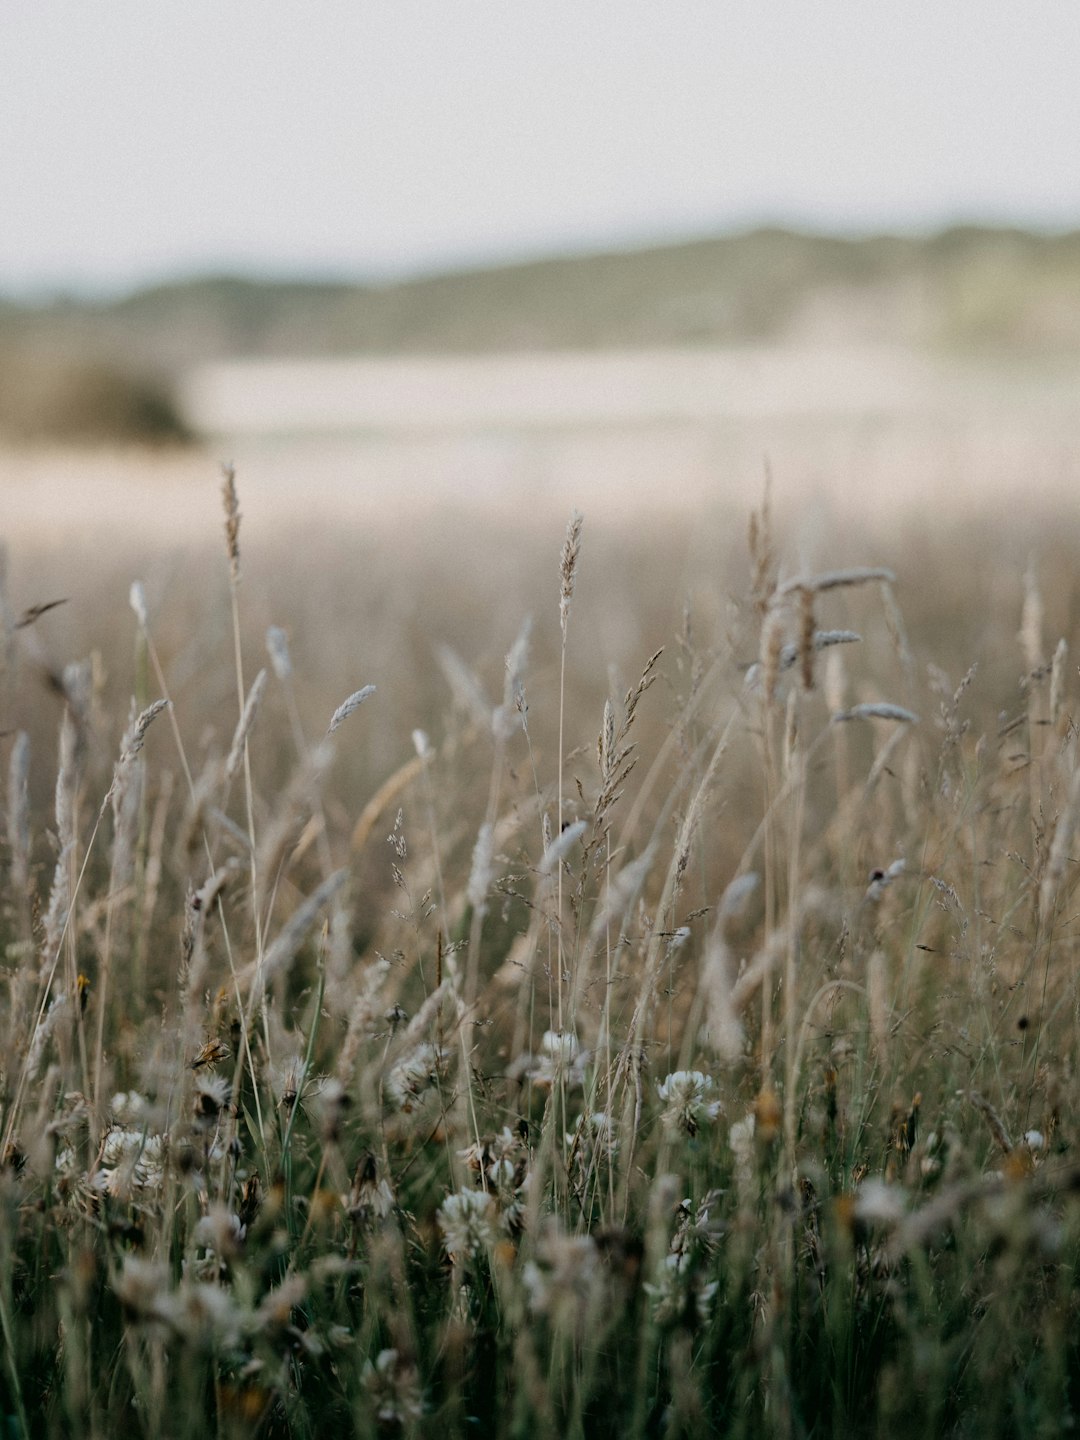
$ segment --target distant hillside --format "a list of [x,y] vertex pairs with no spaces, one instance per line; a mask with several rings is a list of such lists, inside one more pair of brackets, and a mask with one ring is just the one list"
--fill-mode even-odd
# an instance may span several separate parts
[[769,230],[632,252],[546,260],[379,285],[263,282],[230,276],[168,284],[105,303],[63,299],[38,307],[0,301],[0,381],[31,361],[45,374],[94,364],[165,387],[177,372],[204,360],[246,356],[434,353],[713,344],[769,339],[894,341],[932,347],[1005,349],[1037,354],[1080,348],[1080,232],[1053,237],[1001,229],[956,228],[932,237],[880,237],[852,240]]

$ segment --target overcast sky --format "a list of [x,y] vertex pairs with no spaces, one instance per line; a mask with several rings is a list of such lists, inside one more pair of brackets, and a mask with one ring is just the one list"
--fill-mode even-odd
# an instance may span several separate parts
[[704,233],[770,220],[824,229],[918,228],[964,218],[1058,227],[1080,225],[1080,7],[1075,0],[889,0],[309,0],[5,0],[0,21],[0,291],[63,287],[119,288],[170,275],[208,270],[373,275]]

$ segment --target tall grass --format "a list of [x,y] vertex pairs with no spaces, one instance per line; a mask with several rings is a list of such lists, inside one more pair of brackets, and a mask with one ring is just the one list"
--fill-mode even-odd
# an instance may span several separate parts
[[[246,612],[267,604],[249,591],[235,478],[228,475],[220,618],[193,636],[198,665],[184,673],[184,625],[133,588],[131,612],[101,617],[113,659],[61,665],[48,658],[45,614],[3,610],[7,763],[0,1209],[0,1405],[11,1436],[418,1434],[525,1436],[857,1435],[917,1425],[924,1433],[1053,1435],[1072,1425],[1078,1398],[1077,987],[1072,959],[1080,782],[1068,637],[1049,634],[1035,566],[981,667],[949,673],[920,654],[928,595],[880,562],[787,574],[768,502],[754,519],[743,595],[692,605],[664,645],[632,623],[635,671],[605,682],[575,659],[596,523],[576,520],[530,599],[532,630],[501,610],[509,654],[497,684],[445,645],[439,680],[398,735],[386,735],[393,663],[358,670],[339,625],[318,663],[340,668],[333,696],[305,694],[305,660],[275,613],[264,668]],[[59,704],[59,757],[45,807],[46,707]]]

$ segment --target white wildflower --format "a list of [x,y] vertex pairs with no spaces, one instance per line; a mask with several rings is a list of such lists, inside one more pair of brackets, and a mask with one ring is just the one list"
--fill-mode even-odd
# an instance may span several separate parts
[[423,1415],[423,1403],[416,1368],[402,1359],[397,1349],[388,1348],[379,1352],[374,1362],[367,1360],[362,1373],[362,1384],[374,1406],[377,1420],[385,1425],[405,1425]]
[[722,1108],[719,1100],[711,1098],[716,1084],[712,1077],[696,1071],[675,1071],[658,1084],[658,1096],[665,1106],[662,1118],[665,1128],[672,1132],[682,1131],[694,1137],[703,1121],[713,1121]]
[[907,1193],[900,1185],[891,1185],[879,1178],[871,1178],[864,1181],[857,1190],[855,1201],[855,1218],[865,1224],[891,1226],[900,1222],[907,1213],[908,1205]]
[[100,1192],[126,1198],[136,1191],[157,1191],[163,1186],[165,1171],[165,1142],[163,1136],[120,1126],[113,1126],[103,1139],[98,1165],[90,1181],[92,1188]]
[[596,1296],[602,1275],[598,1248],[590,1235],[567,1236],[553,1230],[539,1240],[535,1260],[529,1260],[523,1268],[522,1279],[530,1311],[535,1315],[546,1315],[555,1323],[576,1330],[583,1324],[591,1300]]
[[410,1051],[389,1070],[384,1081],[384,1094],[394,1108],[406,1112],[412,1111],[425,1094],[437,1081],[444,1053],[429,1043],[424,1043]]
[[584,1083],[586,1067],[590,1058],[589,1052],[582,1049],[573,1032],[548,1031],[542,1036],[541,1047],[543,1054],[532,1062],[530,1073],[534,1084],[541,1087],[549,1087],[560,1076],[567,1085],[576,1086]]
[[136,1091],[116,1093],[112,1098],[109,1109],[113,1121],[120,1125],[134,1125],[145,1116],[148,1106],[146,1099]]
[[447,1197],[438,1213],[438,1223],[443,1233],[445,1248],[452,1259],[458,1263],[474,1259],[497,1240],[495,1205],[490,1195],[480,1190],[463,1190]]
[[206,1215],[200,1218],[194,1229],[193,1238],[196,1247],[208,1250],[225,1260],[238,1254],[246,1234],[246,1229],[237,1214],[220,1203],[210,1207]]
[[169,1300],[170,1318],[173,1328],[190,1342],[196,1343],[206,1349],[234,1348],[240,1344],[246,1325],[247,1316],[237,1303],[230,1292],[213,1281],[183,1284]]

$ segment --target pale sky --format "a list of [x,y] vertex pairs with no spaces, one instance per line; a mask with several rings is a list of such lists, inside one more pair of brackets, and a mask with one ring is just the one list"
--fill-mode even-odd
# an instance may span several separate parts
[[4,0],[0,25],[0,292],[69,287],[116,288],[199,271],[372,276],[719,231],[767,221],[844,231],[925,227],[962,219],[1080,227],[1080,7],[1075,0],[888,0],[308,0]]

